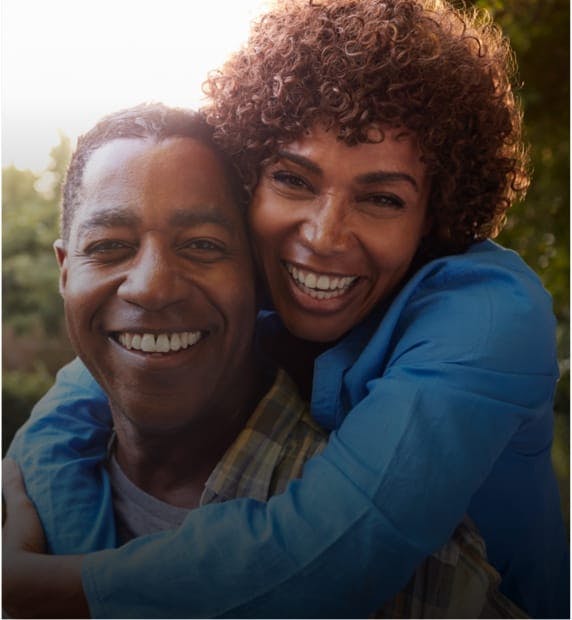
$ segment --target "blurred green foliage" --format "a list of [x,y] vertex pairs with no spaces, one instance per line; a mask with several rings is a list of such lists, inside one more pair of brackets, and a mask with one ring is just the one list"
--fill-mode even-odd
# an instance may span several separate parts
[[[561,483],[565,513],[568,514],[569,482],[569,135],[569,0],[474,0],[474,4],[490,11],[512,41],[519,63],[527,135],[530,142],[534,171],[533,184],[525,201],[512,209],[506,228],[498,239],[502,244],[516,249],[539,275],[553,296],[558,325],[559,360],[562,376],[556,397],[556,440],[554,450],[554,461]],[[4,446],[9,441],[33,404],[46,390],[55,371],[72,354],[64,331],[62,303],[57,288],[58,274],[51,243],[58,237],[58,213],[59,191],[70,153],[70,141],[62,135],[60,144],[51,151],[51,163],[41,175],[13,168],[3,169],[3,265],[2,269],[4,338],[3,355],[3,394]]]
[[71,153],[70,141],[62,135],[60,144],[50,152],[50,165],[41,175],[11,167],[2,170],[2,182],[3,266],[2,270],[3,310],[4,324],[8,324],[19,334],[25,334],[40,326],[48,336],[57,336],[62,332],[63,324],[62,304],[58,291],[58,273],[52,245],[59,235],[59,198],[60,188]]
[[62,301],[58,291],[58,271],[52,247],[54,241],[59,235],[59,192],[71,153],[70,140],[61,135],[59,145],[52,149],[49,166],[40,174],[11,167],[2,169],[2,229],[3,249],[2,283],[3,341],[2,412],[2,445],[4,453],[15,431],[27,418],[33,405],[48,389],[59,366],[71,358],[72,354],[65,330]]

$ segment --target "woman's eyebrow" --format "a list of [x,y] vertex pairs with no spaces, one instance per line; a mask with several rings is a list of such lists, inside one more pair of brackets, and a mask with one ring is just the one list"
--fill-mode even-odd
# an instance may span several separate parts
[[410,184],[418,194],[420,190],[418,184],[414,177],[407,173],[403,172],[392,172],[380,170],[370,172],[357,176],[356,180],[359,184],[368,185],[380,183],[392,183],[404,181]]
[[323,173],[322,169],[315,163],[311,160],[301,155],[282,149],[278,153],[278,158],[288,160],[301,166],[316,174],[322,175]]
[[[355,179],[360,184],[367,185],[386,182],[387,183],[392,183],[404,181],[410,184],[416,192],[419,192],[419,185],[413,176],[404,172],[394,172],[379,170],[360,175]],[[279,159],[286,159],[301,166],[318,175],[324,175],[321,167],[311,160],[301,155],[283,149],[278,152]]]

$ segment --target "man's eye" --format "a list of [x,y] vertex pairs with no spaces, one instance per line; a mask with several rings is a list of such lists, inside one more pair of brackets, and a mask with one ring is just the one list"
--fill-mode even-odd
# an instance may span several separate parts
[[200,239],[192,239],[180,245],[179,250],[183,255],[194,260],[207,261],[214,261],[227,256],[228,252],[226,245],[219,241],[202,238]]
[[132,246],[123,241],[117,240],[105,240],[96,242],[90,245],[84,250],[84,254],[91,256],[95,256],[130,251]]
[[296,174],[286,171],[276,171],[271,174],[272,180],[277,183],[286,187],[294,189],[313,190],[312,185],[302,177]]
[[219,245],[209,240],[201,239],[197,240],[193,240],[184,245],[185,248],[208,251],[215,250],[215,251],[220,249]]

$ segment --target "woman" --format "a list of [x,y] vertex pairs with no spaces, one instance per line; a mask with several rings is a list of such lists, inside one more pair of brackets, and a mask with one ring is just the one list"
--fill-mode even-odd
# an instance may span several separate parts
[[[483,14],[460,14],[437,0],[333,0],[325,2],[284,2],[255,23],[249,43],[206,83],[210,104],[205,111],[223,148],[234,156],[252,196],[250,220],[258,258],[275,310],[260,317],[260,341],[311,396],[313,414],[324,426],[336,429],[325,451],[307,467],[302,481],[265,505],[240,501],[193,512],[178,532],[136,541],[124,548],[87,556],[83,563],[83,586],[93,616],[125,616],[135,596],[158,615],[325,616],[369,613],[398,590],[421,560],[442,544],[466,511],[475,521],[487,544],[489,558],[503,576],[503,592],[534,616],[567,617],[568,559],[556,485],[550,462],[553,388],[557,377],[551,304],[536,277],[516,255],[487,241],[500,230],[509,206],[527,187],[526,157],[521,140],[521,114],[511,89],[512,57],[507,42]],[[53,552],[87,551],[115,545],[106,483],[96,484],[109,423],[103,397],[81,368],[66,368],[13,449],[23,467],[29,493],[50,522],[43,522]],[[62,515],[50,508],[55,487],[67,478],[87,480],[78,504]],[[50,424],[63,428],[69,419],[74,441],[50,432]],[[53,489],[46,493],[47,465],[53,472]],[[384,591],[367,583],[385,584]]]

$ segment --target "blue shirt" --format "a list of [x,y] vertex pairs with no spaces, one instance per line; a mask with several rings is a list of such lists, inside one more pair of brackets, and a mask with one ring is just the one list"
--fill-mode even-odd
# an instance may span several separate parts
[[[476,522],[486,542],[490,560],[503,575],[503,591],[535,617],[569,617],[569,558],[557,486],[550,459],[553,427],[552,398],[558,374],[555,349],[555,325],[550,299],[537,277],[516,254],[485,241],[458,255],[438,259],[421,268],[405,285],[385,312],[374,313],[316,361],[311,409],[320,423],[335,429],[324,452],[307,463],[302,480],[291,483],[286,492],[265,504],[248,499],[193,510],[179,530],[137,539],[120,549],[92,553],[84,562],[83,583],[93,617],[363,617],[399,590],[424,557],[443,545],[466,511]],[[105,398],[82,365],[76,361],[60,372],[57,384],[35,408],[31,420],[16,437],[10,453],[22,464],[28,491],[39,509],[51,551],[65,553],[114,547],[116,542],[108,481],[100,468],[110,423]],[[265,330],[275,317],[265,316],[260,327]]]

